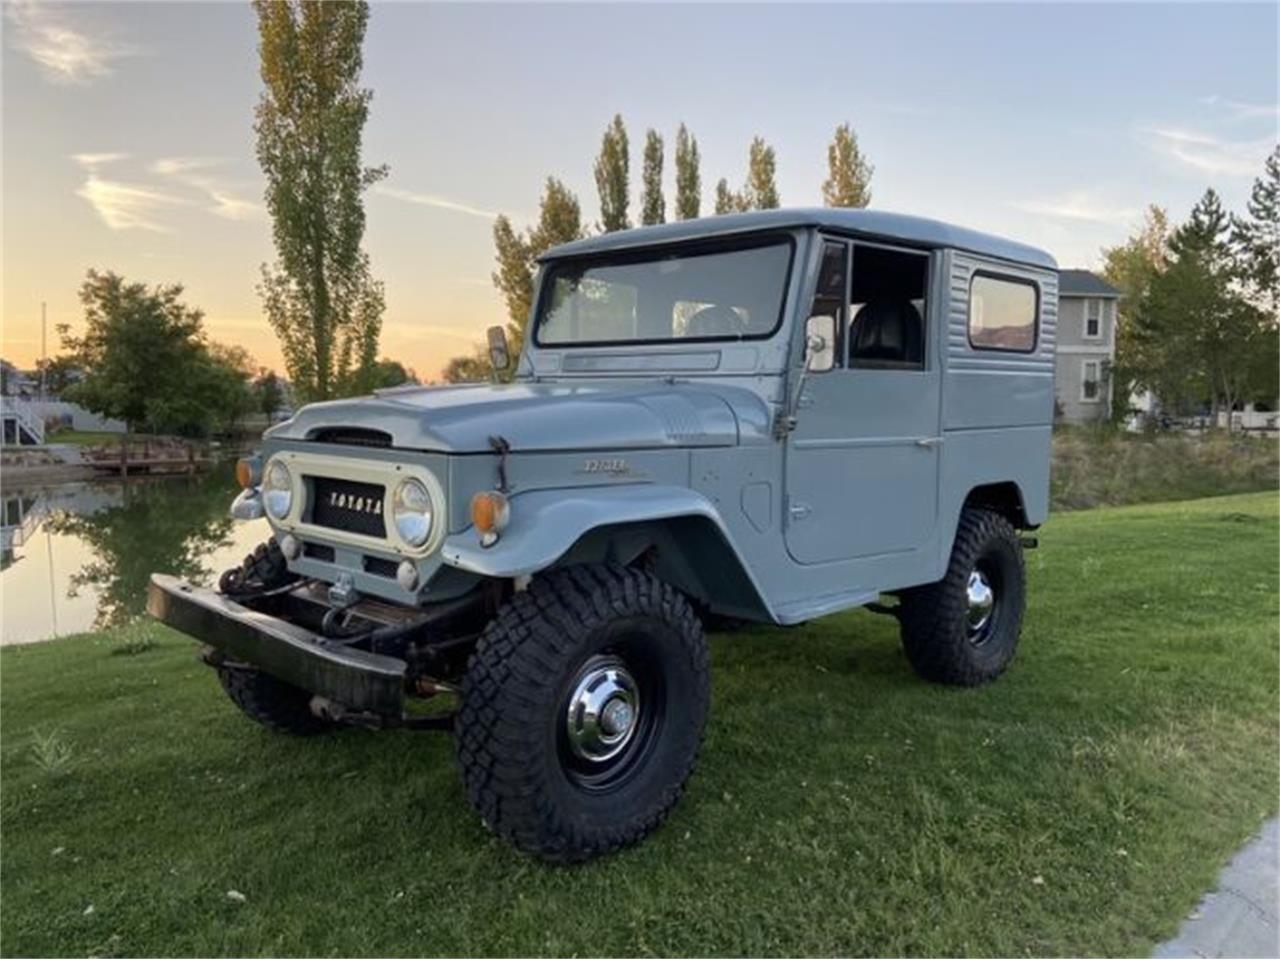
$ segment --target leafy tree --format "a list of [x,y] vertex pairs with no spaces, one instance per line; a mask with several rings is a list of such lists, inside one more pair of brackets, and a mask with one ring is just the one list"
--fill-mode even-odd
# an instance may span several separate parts
[[1115,356],[1110,372],[1117,396],[1121,401],[1112,404],[1113,419],[1121,420],[1130,413],[1125,400],[1138,382],[1152,379],[1151,374],[1158,373],[1159,344],[1149,342],[1141,313],[1153,280],[1167,268],[1170,256],[1168,215],[1163,208],[1152,204],[1147,210],[1142,228],[1123,244],[1102,250],[1104,264],[1103,277],[1121,293],[1117,311],[1115,335]]
[[1142,385],[1152,388],[1164,402],[1187,406],[1208,397],[1214,417],[1247,398],[1256,352],[1267,345],[1265,316],[1242,295],[1235,281],[1235,266],[1229,241],[1229,219],[1215,191],[1209,189],[1194,208],[1188,221],[1174,230],[1169,239],[1170,265],[1154,277],[1139,310],[1139,332],[1147,362]]
[[621,116],[616,114],[602,138],[601,150],[594,167],[595,179],[600,200],[601,224],[604,233],[627,229],[630,225],[628,217],[629,195],[629,146],[627,133]]
[[646,131],[646,137],[643,158],[643,178],[641,200],[641,224],[646,225],[662,224],[665,220],[665,202],[662,183],[664,148],[662,137],[653,129]]
[[66,398],[104,416],[124,421],[128,431],[183,420],[197,400],[190,386],[206,361],[201,312],[183,303],[181,285],[161,285],[151,289],[140,283],[129,283],[113,272],[100,273],[91,269],[78,294],[85,311],[85,333],[78,338],[64,331],[63,344],[69,363],[84,371],[84,378],[66,390]]
[[825,205],[829,207],[842,207],[865,208],[871,200],[870,182],[874,169],[861,152],[856,135],[848,122],[837,127],[832,141],[828,148],[828,177],[821,187]]
[[716,183],[714,213],[718,215],[740,212],[744,209],[742,198],[739,194],[731,190],[726,179],[722,178]]
[[700,160],[697,142],[682,122],[677,130],[675,154],[676,188],[675,213],[678,220],[696,219],[700,215],[701,193]]
[[[508,380],[514,371],[514,362],[521,350],[526,327],[532,310],[533,289],[538,257],[553,246],[580,238],[583,234],[580,206],[577,197],[559,180],[548,177],[541,200],[538,223],[526,232],[516,232],[506,215],[498,216],[494,226],[495,256],[497,263],[492,279],[507,308],[507,335],[513,366],[500,374]],[[447,382],[461,382],[491,379],[494,375],[485,345],[478,345],[472,354],[451,359],[441,374]]]
[[215,428],[226,433],[234,433],[247,415],[255,409],[257,401],[252,385],[252,367],[250,357],[245,349],[237,345],[230,346],[214,343],[208,345],[203,362],[197,366],[197,380],[192,385],[192,393],[200,398],[211,417]]
[[374,365],[371,389],[384,389],[411,384],[419,383],[416,373],[399,362],[388,358],[382,358]]
[[[58,356],[53,358],[36,361],[36,371],[41,378],[45,391],[52,396],[58,397],[65,393],[81,376],[82,372],[70,356]],[[58,330],[64,336],[69,327],[64,324],[58,324]]]
[[259,375],[254,383],[254,392],[256,397],[258,410],[266,417],[268,424],[272,422],[275,415],[284,404],[284,390],[280,379],[273,371],[265,369],[259,370]]
[[1232,218],[1232,239],[1237,251],[1240,275],[1255,303],[1269,310],[1273,318],[1280,314],[1280,146],[1277,146],[1266,160],[1263,175],[1255,180],[1247,206],[1248,218]]
[[277,263],[263,266],[260,290],[268,318],[281,342],[286,367],[296,393],[303,400],[323,399],[359,388],[376,356],[383,306],[382,286],[371,278],[368,258],[361,247],[365,225],[362,193],[386,174],[386,168],[361,165],[362,134],[372,93],[359,85],[363,40],[370,10],[364,0],[331,4],[317,0],[253,0],[258,18],[263,89],[256,111],[257,155],[267,181],[265,198],[272,217]]
[[776,165],[775,151],[760,136],[753,138],[749,151],[749,159],[747,179],[742,196],[744,207],[749,210],[772,209],[780,207],[780,200],[775,181]]

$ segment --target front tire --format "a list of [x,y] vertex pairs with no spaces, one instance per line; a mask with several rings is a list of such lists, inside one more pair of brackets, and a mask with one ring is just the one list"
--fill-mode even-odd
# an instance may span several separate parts
[[1006,517],[986,509],[966,508],[962,511],[946,576],[936,583],[905,591],[901,597],[900,619],[903,647],[912,666],[921,677],[934,682],[971,686],[990,681],[1002,673],[1013,658],[1019,637],[1025,606],[1025,571],[1022,549],[1015,530]]
[[333,729],[333,724],[315,715],[310,709],[310,694],[269,674],[247,667],[217,666],[219,681],[227,695],[246,716],[274,732],[303,736],[315,735]]
[[700,623],[688,601],[668,584],[640,571],[604,564],[569,567],[535,578],[526,591],[516,594],[489,624],[469,661],[455,730],[458,756],[469,800],[491,828],[521,850],[554,862],[580,862],[633,844],[658,827],[681,796],[701,743],[710,696],[708,654]]

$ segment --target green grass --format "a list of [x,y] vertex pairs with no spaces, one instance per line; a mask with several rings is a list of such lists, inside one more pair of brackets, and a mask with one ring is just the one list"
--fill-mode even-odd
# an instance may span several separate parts
[[122,434],[114,432],[100,432],[69,429],[55,432],[51,432],[46,435],[46,443],[81,445],[85,446],[92,445],[108,445],[119,446]]
[[1277,584],[1280,537],[1275,493],[1055,516],[1029,557],[1030,607],[1019,658],[999,682],[976,690],[944,689],[915,680],[902,658],[892,622],[861,611],[790,630],[759,628],[713,639],[714,705],[700,767],[668,824],[637,848],[581,868],[545,868],[489,836],[464,803],[448,739],[437,734],[350,732],[304,742],[270,735],[236,714],[186,640],[153,626],[154,646],[120,657],[110,635],[6,649],[0,657],[0,850],[3,954],[255,955],[800,954],[1143,954],[1174,931],[1232,853],[1277,808],[1278,748]]

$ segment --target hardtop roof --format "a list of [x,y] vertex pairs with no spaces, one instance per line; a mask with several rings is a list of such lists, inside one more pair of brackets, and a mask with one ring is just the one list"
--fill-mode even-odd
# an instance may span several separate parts
[[646,246],[772,230],[815,227],[932,248],[952,248],[1013,262],[1057,270],[1056,260],[1048,253],[1035,247],[928,218],[877,210],[838,208],[786,208],[706,217],[603,234],[553,247],[538,259],[545,260],[610,252]]

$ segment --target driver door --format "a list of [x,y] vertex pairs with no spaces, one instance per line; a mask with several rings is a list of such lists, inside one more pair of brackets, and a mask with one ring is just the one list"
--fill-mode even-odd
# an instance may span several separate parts
[[830,239],[824,243],[820,275],[810,315],[834,315],[837,334],[832,369],[807,374],[786,453],[786,541],[788,552],[800,564],[817,564],[914,551],[930,540],[936,520],[941,437],[939,430],[940,371],[929,317],[930,255],[889,246]]

